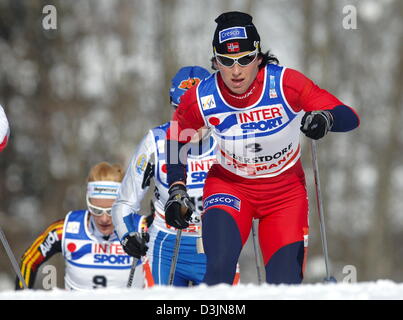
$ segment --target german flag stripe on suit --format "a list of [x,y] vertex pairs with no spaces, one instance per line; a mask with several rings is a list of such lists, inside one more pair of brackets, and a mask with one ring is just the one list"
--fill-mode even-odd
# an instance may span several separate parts
[[[51,224],[44,232],[40,234],[28,249],[26,250],[21,259],[20,266],[21,272],[29,288],[32,288],[34,284],[37,272],[40,266],[55,254],[62,251],[61,246],[62,235],[63,233],[64,219],[60,219]],[[16,289],[22,289],[23,287],[22,283],[17,278],[16,283]]]

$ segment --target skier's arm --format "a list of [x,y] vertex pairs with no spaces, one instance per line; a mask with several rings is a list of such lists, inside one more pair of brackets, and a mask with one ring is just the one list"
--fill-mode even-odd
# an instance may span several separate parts
[[183,229],[189,226],[188,221],[194,209],[186,188],[186,180],[187,176],[186,172],[187,156],[186,143],[197,140],[200,135],[200,131],[205,125],[204,120],[200,112],[197,100],[196,89],[198,87],[194,87],[189,90],[181,97],[181,101],[173,116],[167,136],[166,148],[167,180],[170,187],[168,191],[169,197],[164,207],[165,213],[165,217],[167,224],[179,229]]
[[8,140],[10,131],[8,121],[4,111],[1,105],[0,106],[0,152],[6,147]]
[[145,216],[140,214],[141,202],[148,190],[149,186],[150,178],[153,173],[153,167],[151,161],[151,157],[154,152],[154,137],[152,131],[150,130],[140,143],[133,155],[119,191],[117,199],[112,208],[112,218],[116,233],[121,241],[127,235],[132,232],[141,232],[141,229]]
[[329,131],[338,132],[344,132],[352,130],[359,126],[360,120],[354,109],[346,105],[333,95],[327,91],[317,86],[314,82],[298,71],[291,69],[286,69],[284,73],[283,82],[283,86],[285,97],[289,104],[296,112],[303,111],[309,112],[323,110],[328,111],[331,115],[332,125]]
[[[22,275],[28,287],[29,288],[33,288],[38,269],[45,262],[53,256],[53,255],[62,251],[61,245],[64,222],[64,218],[51,224],[31,245],[22,256],[20,266]],[[16,279],[16,290],[23,289],[23,286],[18,277]]]
[[171,125],[167,133],[166,149],[167,159],[167,177],[169,185],[176,184],[186,184],[186,174],[187,152],[181,152],[188,142],[193,141],[198,135],[199,130],[203,128],[205,124],[198,105],[196,91],[197,87],[193,87],[181,96],[181,101],[172,118]]

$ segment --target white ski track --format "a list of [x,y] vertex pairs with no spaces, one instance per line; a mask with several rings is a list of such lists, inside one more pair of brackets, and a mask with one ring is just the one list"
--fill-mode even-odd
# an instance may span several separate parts
[[68,291],[61,289],[55,289],[47,291],[43,290],[4,291],[0,292],[0,300],[399,300],[403,299],[403,283],[398,283],[388,280],[380,280],[372,282],[326,284],[322,283],[314,284],[290,285],[272,285],[264,284],[260,286],[253,284],[242,284],[235,287],[223,284],[209,287],[205,285],[201,285],[197,287],[185,288],[179,288],[163,286],[156,286],[152,288],[144,289],[100,289],[89,291]]

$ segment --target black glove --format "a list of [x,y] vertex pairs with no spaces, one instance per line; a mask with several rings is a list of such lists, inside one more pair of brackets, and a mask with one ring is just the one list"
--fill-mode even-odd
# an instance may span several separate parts
[[145,232],[141,233],[137,232],[131,232],[131,233],[125,236],[121,242],[122,245],[125,252],[129,255],[139,259],[142,257],[140,256],[145,256],[148,249],[146,243],[149,242],[149,234]]
[[186,187],[180,183],[175,185],[171,186],[168,192],[170,196],[168,200],[165,205],[165,218],[167,224],[178,229],[184,229],[188,227],[190,218],[194,210],[195,210],[194,205],[191,201],[189,196],[186,191]]
[[330,112],[325,110],[318,111],[306,112],[302,119],[301,124],[300,130],[308,137],[316,140],[320,139],[326,135],[328,131],[332,128],[333,124],[333,117]]

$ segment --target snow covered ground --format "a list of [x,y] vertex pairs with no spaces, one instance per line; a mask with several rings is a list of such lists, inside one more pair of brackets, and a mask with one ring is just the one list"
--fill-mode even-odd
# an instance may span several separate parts
[[56,289],[49,291],[33,290],[17,291],[19,292],[9,290],[0,292],[0,300],[96,300],[215,300],[399,300],[403,299],[403,283],[398,283],[388,280],[380,280],[373,282],[327,284],[320,283],[316,284],[305,284],[297,286],[291,286],[283,285],[275,286],[266,284],[259,286],[252,284],[244,284],[234,287],[226,285],[221,285],[209,287],[203,285],[198,287],[186,288],[160,287],[155,287],[143,290],[139,289],[100,289],[89,292],[71,292],[60,289]]

